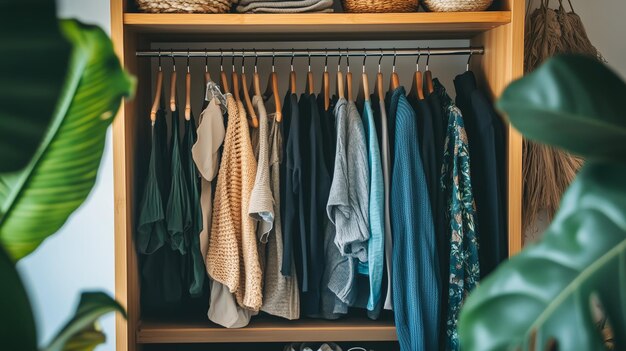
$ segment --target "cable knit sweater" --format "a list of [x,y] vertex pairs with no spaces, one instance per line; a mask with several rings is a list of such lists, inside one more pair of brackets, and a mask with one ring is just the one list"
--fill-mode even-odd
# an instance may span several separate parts
[[206,260],[209,275],[215,280],[227,286],[236,297],[239,305],[257,312],[262,304],[262,272],[258,252],[254,221],[248,214],[249,202],[255,180],[257,164],[252,149],[245,110],[241,102],[236,102],[231,95],[227,96],[228,120],[221,166],[218,175],[209,248]]

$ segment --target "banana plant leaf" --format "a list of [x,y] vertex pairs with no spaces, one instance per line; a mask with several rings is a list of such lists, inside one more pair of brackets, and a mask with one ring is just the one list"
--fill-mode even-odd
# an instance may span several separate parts
[[104,334],[99,331],[99,327],[95,324],[102,315],[112,312],[118,312],[125,316],[125,311],[118,303],[106,294],[101,292],[88,292],[82,294],[75,316],[71,319],[52,341],[49,346],[44,349],[44,351],[86,351],[93,350],[97,346],[105,341]]
[[23,285],[14,264],[4,249],[0,245],[0,279],[1,285],[0,312],[0,342],[3,350],[12,350],[37,351],[37,339],[35,323],[30,303]]
[[68,73],[50,126],[47,130],[41,147],[25,169],[20,172],[0,175],[0,240],[14,260],[18,260],[33,251],[41,242],[60,228],[75,209],[82,204],[94,185],[104,146],[106,131],[119,107],[123,96],[130,96],[135,82],[122,69],[107,35],[99,28],[82,24],[73,20],[61,21],[60,27],[67,40],[73,44]]
[[459,323],[459,333],[462,350],[546,350],[554,341],[560,350],[605,350],[604,337],[596,325],[597,319],[594,301],[598,301],[614,332],[615,350],[626,350],[626,269],[626,163],[617,161],[626,154],[618,154],[624,147],[624,121],[620,107],[626,88],[613,73],[596,61],[578,57],[559,57],[550,61],[529,76],[511,85],[498,103],[514,125],[526,136],[574,151],[586,157],[588,161],[563,198],[557,215],[540,242],[530,246],[501,266],[470,295],[462,310]]
[[31,1],[0,1],[0,45],[3,51],[0,70],[0,172],[15,172],[25,167],[39,148],[54,114],[65,80],[71,49],[70,43],[60,31],[56,14],[55,1],[39,1],[35,4]]

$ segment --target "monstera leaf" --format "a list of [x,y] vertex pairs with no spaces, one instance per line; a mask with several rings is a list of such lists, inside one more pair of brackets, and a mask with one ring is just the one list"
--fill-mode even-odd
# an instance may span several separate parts
[[550,345],[558,345],[558,350],[605,350],[603,335],[596,325],[598,311],[594,308],[598,301],[613,330],[616,350],[626,350],[626,269],[626,165],[624,161],[625,119],[621,117],[620,107],[626,88],[612,72],[596,61],[580,57],[561,57],[552,60],[529,76],[511,85],[498,104],[509,116],[512,123],[524,134],[536,140],[565,148],[585,156],[588,162],[563,198],[559,212],[540,242],[527,248],[521,253],[505,263],[473,292],[464,305],[459,322],[461,345],[463,350],[548,350]]
[[0,66],[0,172],[18,171],[27,165],[39,147],[53,116],[65,80],[71,49],[70,44],[59,28],[54,1],[0,1],[0,12],[3,16],[0,22],[0,45],[8,54],[3,54]]
[[0,303],[0,343],[0,349],[12,350],[37,351],[37,339],[34,318],[29,300],[21,280],[12,261],[4,250],[0,245],[0,281],[2,285]]
[[85,199],[94,185],[103,150],[106,131],[121,103],[121,97],[130,95],[134,82],[122,69],[106,34],[99,28],[69,20],[62,21],[60,26],[64,35],[73,46],[66,79],[50,125],[46,131],[43,141],[37,152],[26,168],[18,173],[0,175],[0,241],[14,259],[18,259],[33,251],[42,241],[61,227],[69,216]]
[[509,115],[512,124],[523,133],[526,138],[552,145],[582,156],[586,159],[625,162],[626,158],[626,112],[623,105],[626,94],[626,84],[606,66],[593,58],[582,56],[560,56],[546,62],[541,69],[514,83],[505,91],[498,103],[498,107]]
[[124,309],[114,300],[104,293],[98,292],[82,293],[78,308],[74,316],[54,339],[51,343],[44,351],[83,351],[92,350],[98,345],[106,341],[104,336],[95,323],[103,315],[115,311],[125,315]]

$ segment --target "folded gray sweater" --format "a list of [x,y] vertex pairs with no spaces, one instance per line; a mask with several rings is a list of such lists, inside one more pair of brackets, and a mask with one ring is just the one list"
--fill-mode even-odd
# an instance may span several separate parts
[[257,13],[261,12],[266,13],[288,13],[311,12],[332,12],[333,0],[297,0],[287,1],[265,0],[241,0],[236,9],[237,12],[242,13],[249,13],[253,12]]

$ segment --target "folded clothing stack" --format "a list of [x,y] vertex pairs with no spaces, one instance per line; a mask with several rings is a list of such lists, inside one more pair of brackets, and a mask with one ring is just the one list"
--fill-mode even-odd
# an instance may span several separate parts
[[333,12],[333,0],[292,0],[288,1],[280,0],[239,0],[238,6],[236,7],[236,11],[240,13],[292,13],[315,12]]

